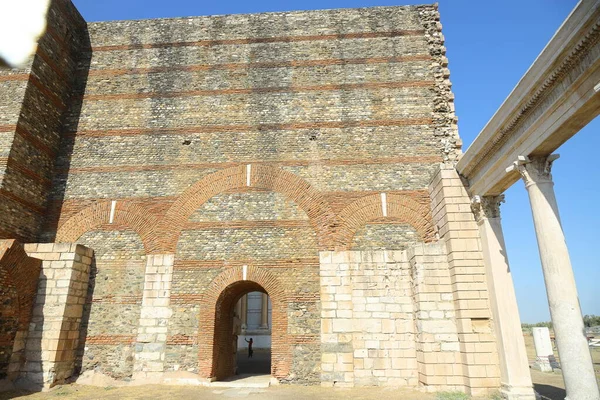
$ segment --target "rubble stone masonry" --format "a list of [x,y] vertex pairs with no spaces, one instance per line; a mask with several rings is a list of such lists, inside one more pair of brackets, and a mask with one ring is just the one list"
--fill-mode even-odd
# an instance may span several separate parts
[[[272,375],[281,382],[335,385],[426,385],[429,389],[492,390],[497,386],[494,338],[484,330],[490,323],[478,236],[456,237],[447,223],[456,210],[439,192],[464,200],[454,178],[439,177],[441,163],[453,164],[461,154],[439,15],[435,5],[349,9],[91,23],[85,24],[68,0],[53,0],[49,25],[30,69],[0,73],[0,139],[4,158],[0,204],[3,215],[1,237],[29,242],[81,243],[94,251],[75,349],[74,372],[96,371],[119,379],[158,377],[170,371],[186,371],[204,378],[221,378],[233,372],[230,356],[232,307],[240,296],[251,291],[267,292],[272,300]],[[487,364],[474,355],[480,343],[486,343]],[[475,268],[472,281],[466,277],[464,268]]]

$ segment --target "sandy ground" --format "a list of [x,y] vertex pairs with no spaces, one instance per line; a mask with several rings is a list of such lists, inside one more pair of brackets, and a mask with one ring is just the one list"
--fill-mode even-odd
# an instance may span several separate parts
[[224,400],[228,398],[250,398],[254,400],[309,400],[320,399],[324,400],[397,399],[431,400],[436,399],[434,395],[407,390],[371,388],[349,389],[330,389],[311,386],[312,387],[280,385],[264,389],[210,388],[204,387],[166,386],[150,385],[137,387],[115,388],[103,388],[74,385],[65,385],[48,392],[31,394],[11,392],[6,398],[7,393],[0,393],[0,399],[4,400],[16,398],[25,400],[50,399],[72,399],[91,400],[95,399],[116,400],[151,399],[183,399]]
[[[531,375],[535,390],[542,395],[552,400],[563,400],[566,395],[563,377],[561,372],[558,370],[551,373],[546,373],[531,369]],[[600,348],[592,348],[591,352],[597,379],[600,383]],[[525,341],[528,358],[532,363],[535,359],[535,349],[533,343],[533,337],[530,335],[525,335]],[[558,361],[560,362],[557,352],[555,348],[555,355]]]
[[[256,400],[359,400],[365,399],[390,400],[400,399],[407,400],[434,400],[437,396],[413,390],[392,388],[373,388],[333,389],[329,388],[281,385],[260,389],[151,385],[132,387],[97,387],[72,384],[58,386],[46,393],[10,392],[0,393],[0,400],[16,399],[33,400],[43,399],[90,400],[100,399],[115,400],[153,399],[160,400],[184,399],[225,400],[229,398],[249,398]],[[560,372],[544,373],[531,369],[532,378],[536,391],[551,400],[561,400],[565,398],[564,383]],[[256,372],[261,373],[269,370],[268,354],[255,353],[254,360],[248,360],[245,354],[240,354],[240,373]],[[524,336],[530,361],[535,359],[532,336]],[[600,349],[593,349],[592,354],[597,374],[600,381]]]

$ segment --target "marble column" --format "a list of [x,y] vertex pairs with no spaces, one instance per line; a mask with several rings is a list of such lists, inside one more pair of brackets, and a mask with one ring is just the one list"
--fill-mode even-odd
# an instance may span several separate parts
[[521,174],[528,192],[531,206],[552,321],[567,394],[566,400],[600,400],[600,394],[585,333],[574,276],[560,219],[552,181],[551,168],[553,162],[559,155],[551,155],[546,157],[520,157],[507,171],[516,170]]
[[247,320],[248,302],[248,298],[247,294],[246,294],[242,296],[241,303],[241,312],[242,330],[246,330],[247,328]]
[[264,293],[262,293],[261,302],[261,321],[260,328],[263,329],[268,329],[268,295]]
[[234,312],[238,319],[239,318],[241,321],[241,310],[242,308],[241,303],[242,303],[241,299],[236,303],[235,307]]
[[472,200],[471,206],[480,231],[490,302],[499,354],[501,375],[501,391],[504,399],[515,400],[535,400],[535,394],[533,388],[521,325],[512,277],[507,257],[500,216],[500,205],[504,200],[504,195],[486,197],[474,196]]

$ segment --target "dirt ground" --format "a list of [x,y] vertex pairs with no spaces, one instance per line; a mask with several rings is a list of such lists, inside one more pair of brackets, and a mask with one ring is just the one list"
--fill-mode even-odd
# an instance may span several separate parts
[[225,400],[229,398],[243,398],[247,397],[253,400],[325,400],[400,399],[429,400],[435,399],[435,395],[408,390],[373,388],[347,389],[331,389],[312,386],[311,387],[282,385],[274,386],[264,389],[220,388],[148,385],[139,387],[103,388],[75,385],[64,385],[46,393],[0,393],[0,400],[6,400],[16,398],[27,400],[49,399],[90,400],[101,399],[105,400],[180,399]]
[[[373,388],[333,389],[316,386],[309,387],[301,386],[278,385],[263,389],[239,388],[225,388],[182,386],[148,385],[132,387],[97,387],[72,384],[58,386],[46,393],[10,392],[0,393],[0,400],[16,399],[29,400],[52,399],[79,400],[93,400],[97,399],[116,400],[152,399],[161,400],[184,399],[225,400],[229,398],[251,398],[251,400],[347,400],[378,399],[393,400],[399,399],[406,400],[432,400],[436,398],[435,394],[430,394],[408,389],[386,388]],[[564,384],[561,372],[546,373],[530,370],[536,391],[548,399],[555,400],[561,400],[565,398]],[[525,341],[530,361],[535,360],[535,351],[533,347],[533,340],[531,336],[525,335]],[[600,348],[591,350],[597,375],[600,381]]]
[[[555,372],[547,373],[531,369],[531,375],[535,390],[542,395],[552,400],[563,400],[566,395],[563,377],[559,369]],[[600,383],[600,348],[592,348],[591,352],[597,379]],[[533,343],[533,337],[530,335],[524,335],[528,358],[532,363],[535,359],[535,349]],[[558,362],[560,362],[556,348],[554,353]]]

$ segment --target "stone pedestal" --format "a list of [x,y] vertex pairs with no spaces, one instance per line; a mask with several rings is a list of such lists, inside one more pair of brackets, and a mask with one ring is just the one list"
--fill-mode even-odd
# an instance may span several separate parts
[[544,327],[536,327],[532,329],[533,338],[536,354],[536,360],[532,367],[535,369],[545,372],[552,372],[557,365],[553,352],[552,344],[548,328]]

